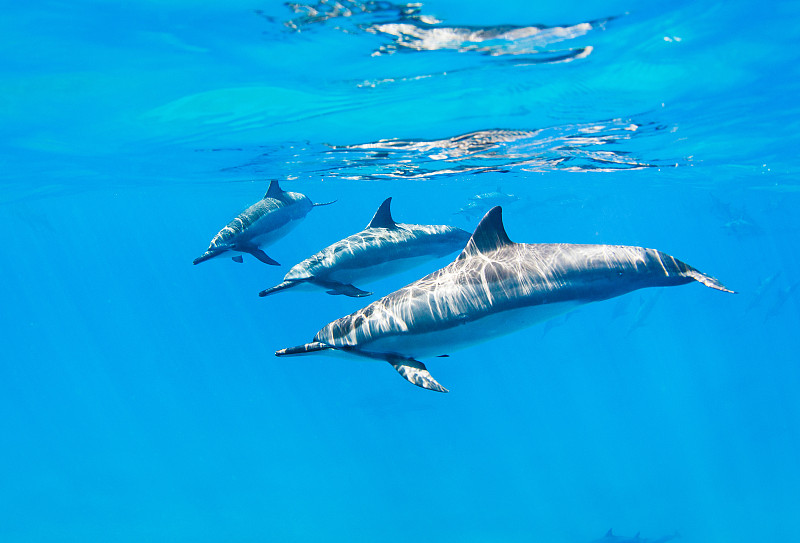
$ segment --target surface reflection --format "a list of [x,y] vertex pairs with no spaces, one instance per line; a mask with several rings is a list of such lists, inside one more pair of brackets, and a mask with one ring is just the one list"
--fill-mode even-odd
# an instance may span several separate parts
[[336,2],[292,3],[286,5],[297,15],[283,23],[286,28],[294,32],[312,31],[324,24],[331,24],[335,29],[350,34],[370,34],[389,39],[371,54],[377,56],[398,52],[453,51],[464,53],[474,53],[491,56],[511,55],[540,56],[532,62],[557,62],[583,58],[592,52],[592,46],[582,46],[557,50],[547,49],[553,44],[584,36],[593,30],[602,30],[610,18],[552,26],[535,24],[529,25],[451,26],[434,16],[422,13],[422,3],[358,2],[345,0]]
[[628,147],[634,138],[642,138],[663,130],[664,126],[651,122],[637,122],[630,119],[612,119],[605,121],[549,127],[536,130],[483,130],[440,139],[388,139],[349,145],[329,145],[306,143],[288,146],[257,147],[258,154],[245,163],[229,167],[224,170],[259,174],[274,173],[276,168],[290,170],[292,178],[325,175],[357,180],[400,179],[429,179],[494,172],[603,171],[631,170],[675,165],[675,158],[666,159],[637,157]]

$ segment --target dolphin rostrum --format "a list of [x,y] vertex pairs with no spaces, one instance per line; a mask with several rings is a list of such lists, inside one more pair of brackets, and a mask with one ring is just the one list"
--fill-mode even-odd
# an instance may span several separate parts
[[490,210],[480,222],[464,249],[454,262],[396,291],[349,315],[329,323],[318,332],[311,343],[277,351],[276,356],[291,355],[334,350],[389,362],[402,376],[415,385],[435,391],[446,392],[417,358],[432,356],[446,356],[451,351],[532,325],[587,303],[604,300],[646,287],[681,285],[695,281],[721,291],[732,292],[715,279],[660,251],[632,246],[559,244],[525,244],[512,242],[507,236],[502,221],[502,211],[499,206]]
[[335,295],[342,294],[353,297],[367,296],[373,294],[355,287],[353,282],[366,282],[407,270],[425,261],[445,256],[463,248],[470,237],[469,233],[461,229],[444,225],[424,225],[395,223],[390,212],[391,196],[383,202],[365,229],[325,248],[291,268],[280,284],[260,292],[259,296],[265,296],[300,285],[316,285]]
[[[227,225],[215,235],[205,253],[192,261],[195,265],[229,251],[250,254],[262,262],[271,265],[281,265],[266,254],[260,247],[268,245],[283,237],[301,222],[313,207],[327,205],[332,203],[313,203],[303,194],[281,190],[277,180],[273,180],[263,198],[243,211]],[[243,263],[242,255],[239,254],[231,258],[236,262]]]

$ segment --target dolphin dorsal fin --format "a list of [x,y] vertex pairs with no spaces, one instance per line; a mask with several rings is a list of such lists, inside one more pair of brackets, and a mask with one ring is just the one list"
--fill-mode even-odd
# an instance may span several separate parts
[[390,197],[385,200],[381,204],[370,222],[367,226],[367,228],[397,228],[396,224],[392,218],[390,208],[392,197]]
[[265,192],[264,198],[269,198],[280,199],[284,192],[280,187],[277,180],[272,180],[266,193]]
[[513,243],[509,238],[504,228],[502,220],[502,207],[496,206],[485,215],[476,228],[465,248],[457,259],[462,259],[480,253],[488,252]]

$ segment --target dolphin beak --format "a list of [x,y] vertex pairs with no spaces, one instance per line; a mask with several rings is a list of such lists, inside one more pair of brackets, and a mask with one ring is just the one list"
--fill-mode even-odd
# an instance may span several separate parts
[[331,346],[317,341],[293,347],[281,349],[275,352],[275,356],[291,356],[311,353],[335,348]]
[[283,281],[283,282],[273,287],[263,290],[258,294],[260,297],[264,297],[286,289],[291,288],[298,285],[304,281]]
[[193,260],[193,264],[196,265],[203,262],[215,257],[225,251],[223,250],[207,250],[204,254],[197,258]]

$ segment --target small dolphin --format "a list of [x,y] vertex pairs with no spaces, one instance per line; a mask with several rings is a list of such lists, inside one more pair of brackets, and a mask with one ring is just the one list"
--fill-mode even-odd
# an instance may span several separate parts
[[638,532],[634,537],[626,536],[621,536],[613,534],[610,528],[604,537],[593,541],[592,543],[666,543],[674,539],[681,537],[679,533],[675,532],[674,534],[665,536],[658,538],[642,538]]
[[304,284],[315,285],[326,289],[329,294],[359,297],[373,294],[353,286],[356,281],[366,282],[410,269],[425,261],[445,256],[463,248],[470,237],[469,233],[458,228],[442,225],[423,225],[395,223],[390,212],[391,196],[382,203],[365,229],[327,247],[291,268],[280,284],[260,292],[259,296],[265,296]]
[[659,291],[648,296],[644,295],[645,294],[640,295],[639,306],[628,329],[626,336],[630,336],[633,332],[644,325],[651,313],[657,302],[663,293],[663,291]]
[[470,197],[468,203],[454,214],[460,215],[469,220],[482,216],[490,209],[495,206],[509,204],[520,200],[516,195],[503,193],[499,186],[496,191],[479,194]]
[[[312,203],[305,195],[293,192],[283,191],[276,180],[273,180],[262,200],[247,208],[216,234],[205,253],[192,261],[195,265],[230,251],[250,254],[262,262],[271,265],[281,265],[266,254],[260,247],[268,245],[283,237],[301,222],[313,207],[327,205],[335,202],[319,203]],[[239,254],[231,258],[238,263],[243,263],[243,257]]]
[[638,247],[603,245],[541,244],[514,243],[508,237],[503,226],[501,207],[494,207],[480,222],[465,248],[454,262],[351,314],[329,323],[318,332],[311,343],[277,351],[276,356],[301,354],[332,350],[387,361],[408,381],[423,388],[443,392],[448,391],[437,382],[418,358],[429,356],[446,356],[450,351],[512,332],[568,311],[587,303],[609,299],[641,288],[680,285],[696,281],[715,289],[731,292],[715,279],[660,251]]
[[776,293],[770,308],[765,314],[764,319],[765,323],[771,318],[780,314],[782,308],[787,300],[793,299],[800,288],[800,280],[790,285],[781,287]]
[[772,291],[781,272],[780,271],[763,278],[759,283],[759,284],[753,292],[751,300],[744,312],[749,312],[759,305],[762,305],[768,292]]
[[762,235],[764,231],[747,212],[744,206],[740,207],[725,202],[711,194],[712,206],[711,212],[719,219],[723,222],[721,227],[727,234],[735,237],[740,240],[746,237]]

